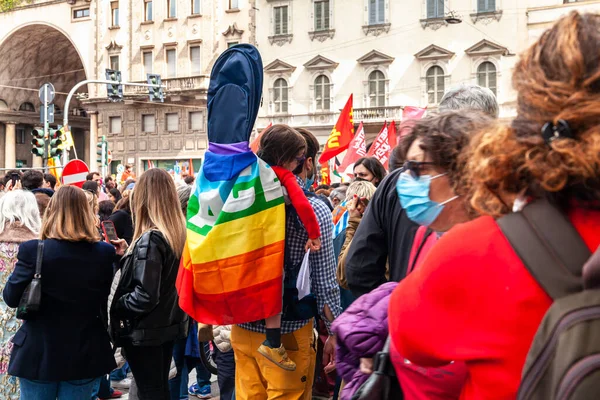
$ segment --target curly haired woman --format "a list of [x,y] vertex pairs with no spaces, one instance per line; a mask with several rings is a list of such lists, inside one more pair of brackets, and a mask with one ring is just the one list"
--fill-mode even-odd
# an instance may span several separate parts
[[[540,198],[546,198],[562,209],[592,252],[600,245],[600,65],[598,53],[600,46],[600,15],[573,12],[544,34],[522,57],[515,69],[513,82],[518,93],[518,115],[510,126],[500,126],[483,133],[476,139],[469,161],[470,204],[484,216],[456,227],[442,237],[419,268],[399,284],[391,299],[389,309],[390,332],[394,347],[412,362],[425,366],[438,366],[453,361],[464,361],[469,372],[460,399],[515,399],[526,356],[535,333],[552,300],[532,277],[503,234],[494,218],[507,214],[518,204]],[[546,127],[559,127],[559,139],[550,140]]]

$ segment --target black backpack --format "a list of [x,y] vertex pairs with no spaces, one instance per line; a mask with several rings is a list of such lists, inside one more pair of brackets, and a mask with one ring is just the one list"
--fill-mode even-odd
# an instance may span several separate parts
[[584,241],[565,215],[546,200],[537,200],[528,205],[520,212],[510,214],[501,218],[497,222],[506,237],[531,274],[554,302],[546,313],[534,338],[527,357],[518,394],[518,400],[579,400],[600,398],[600,291],[597,286],[600,267],[600,251],[596,252],[593,257]]

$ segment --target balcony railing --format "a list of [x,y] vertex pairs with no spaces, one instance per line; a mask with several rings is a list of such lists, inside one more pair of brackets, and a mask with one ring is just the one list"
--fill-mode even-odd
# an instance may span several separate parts
[[393,119],[397,120],[401,119],[403,107],[399,106],[388,106],[386,107],[354,108],[353,118],[355,122],[365,122],[389,120]]
[[[202,91],[206,92],[208,90],[209,78],[207,75],[200,75],[200,76],[173,78],[168,78],[162,79],[162,83],[167,86],[166,91],[167,94],[177,94],[182,92],[195,91]],[[148,88],[144,87],[139,87],[125,86],[125,95],[148,94]],[[147,83],[142,81],[141,81],[138,83]]]

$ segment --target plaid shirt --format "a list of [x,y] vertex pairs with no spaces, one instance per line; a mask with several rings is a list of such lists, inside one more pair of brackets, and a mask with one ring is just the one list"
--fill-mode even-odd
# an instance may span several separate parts
[[[336,265],[334,255],[332,232],[333,226],[331,211],[322,201],[314,197],[309,197],[308,199],[316,215],[321,231],[321,249],[317,252],[310,252],[309,263],[311,283],[311,291],[316,297],[318,310],[330,333],[330,323],[324,314],[324,306],[328,305],[335,319],[341,314],[340,293],[336,277]],[[305,246],[308,240],[308,236],[295,213],[286,213],[286,244],[291,263],[300,266],[305,253]],[[282,321],[282,334],[290,333],[299,329],[306,325],[309,321],[303,320],[301,321]],[[239,326],[254,332],[265,333],[266,329],[263,320],[251,323],[243,324]],[[304,188],[304,182],[297,176],[298,184]]]

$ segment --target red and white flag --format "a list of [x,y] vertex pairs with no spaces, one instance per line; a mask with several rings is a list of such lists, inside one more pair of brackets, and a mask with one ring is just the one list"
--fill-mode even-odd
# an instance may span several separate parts
[[388,169],[389,155],[390,155],[391,147],[389,143],[388,126],[387,122],[386,122],[369,150],[368,155],[377,159],[381,162],[386,170]]
[[344,173],[350,165],[354,164],[357,160],[367,155],[365,137],[363,123],[361,122],[356,133],[350,143],[345,156],[338,170]]
[[397,134],[396,125],[395,121],[393,121],[389,124],[388,129],[388,141],[391,149],[394,149],[397,145]]

